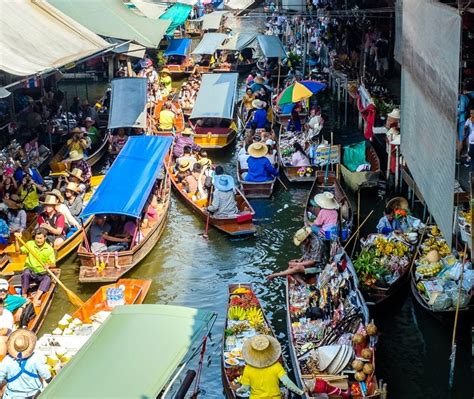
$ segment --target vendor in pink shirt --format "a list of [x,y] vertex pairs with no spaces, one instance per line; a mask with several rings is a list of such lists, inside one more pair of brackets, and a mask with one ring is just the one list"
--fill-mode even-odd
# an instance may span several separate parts
[[326,232],[331,230],[333,228],[337,228],[338,222],[338,213],[339,205],[335,198],[333,193],[328,192],[324,192],[316,195],[312,201],[311,199],[311,204],[320,208],[320,210],[315,221],[313,223],[311,227],[314,233],[318,233],[324,236]]

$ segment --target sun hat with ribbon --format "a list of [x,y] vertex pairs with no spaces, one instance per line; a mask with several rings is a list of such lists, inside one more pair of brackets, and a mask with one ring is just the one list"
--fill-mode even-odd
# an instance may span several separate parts
[[59,204],[59,200],[58,199],[55,195],[49,194],[48,193],[45,197],[44,201],[41,201],[41,204],[46,205],[54,206]]
[[15,359],[24,359],[28,358],[33,354],[37,340],[36,336],[33,332],[26,329],[18,329],[9,336],[7,343],[7,353]]
[[78,184],[73,182],[70,182],[66,185],[65,190],[67,191],[71,191],[75,193],[80,193],[81,191]]
[[311,235],[312,231],[310,227],[307,226],[300,229],[294,234],[293,241],[296,246],[299,246]]
[[54,189],[50,192],[45,193],[48,195],[52,195],[56,197],[59,201],[61,203],[65,202],[64,201],[64,198],[60,190],[56,189]]
[[84,178],[82,176],[82,170],[78,168],[75,168],[71,171],[66,171],[69,175],[76,178],[82,182],[84,182]]
[[255,368],[265,368],[270,366],[277,362],[281,355],[281,346],[277,339],[268,335],[256,335],[244,341],[242,349],[242,354],[246,363]]
[[188,127],[187,127],[180,133],[183,135],[193,135],[194,133],[192,129]]
[[256,108],[257,109],[261,109],[265,107],[266,103],[264,101],[257,99],[256,99],[252,101],[252,107]]
[[249,155],[255,158],[260,158],[265,156],[268,152],[268,146],[261,142],[254,142],[256,143],[252,143],[248,148],[248,151]]
[[332,210],[339,209],[339,205],[335,198],[333,193],[328,192],[324,192],[314,196],[313,200],[311,202],[312,205],[316,205],[322,208],[323,209],[328,209]]
[[215,176],[215,178],[214,185],[217,190],[220,191],[224,192],[231,191],[234,187],[235,186],[233,177],[229,175],[217,175],[219,176]]
[[191,167],[191,163],[187,160],[181,160],[179,164],[178,169],[180,172],[184,172],[190,169]]
[[400,119],[400,109],[396,108],[395,108],[388,114],[386,115],[389,117],[395,119]]
[[84,154],[79,152],[75,150],[72,150],[69,155],[69,156],[66,160],[66,162],[72,162],[80,160],[84,158]]

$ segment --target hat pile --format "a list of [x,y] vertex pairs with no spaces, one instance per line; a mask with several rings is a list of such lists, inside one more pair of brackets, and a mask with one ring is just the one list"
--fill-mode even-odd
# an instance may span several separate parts
[[316,349],[312,352],[312,356],[316,361],[318,365],[318,369],[322,372],[328,373],[332,375],[337,375],[341,373],[346,367],[355,354],[351,345],[330,345],[328,346],[322,346]]

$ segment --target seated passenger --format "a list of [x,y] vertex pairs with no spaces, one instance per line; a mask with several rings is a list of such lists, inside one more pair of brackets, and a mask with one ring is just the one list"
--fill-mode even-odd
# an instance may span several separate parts
[[[75,218],[72,214],[70,210],[66,205],[62,193],[57,189],[53,189],[52,191],[47,193],[56,197],[58,201],[58,205],[55,206],[56,211],[63,215],[65,219],[66,226],[65,230],[67,234],[65,235],[70,235],[72,227],[74,231],[81,226],[79,220]],[[67,183],[69,184],[74,184],[76,183]]]
[[302,130],[302,126],[298,111],[294,110],[291,112],[291,116],[288,122],[288,124],[286,130],[292,132],[301,132]]
[[274,178],[278,176],[278,171],[272,165],[269,160],[266,156],[268,152],[268,147],[264,143],[258,142],[254,143],[248,147],[249,158],[247,159],[248,167],[248,171],[244,178],[245,181],[252,182],[264,182],[273,180]]
[[183,155],[176,159],[176,166],[182,165],[181,164],[185,161],[186,161],[190,163],[190,169],[192,169],[192,168],[197,161],[196,157],[193,155],[192,151],[192,147],[188,146],[184,146],[183,151]]
[[80,154],[84,154],[85,151],[90,147],[91,143],[89,139],[87,138],[87,134],[79,128],[77,127],[71,130],[72,138],[68,140],[66,144],[68,149],[68,153],[74,151]]
[[73,217],[78,221],[83,208],[83,202],[82,197],[78,194],[80,194],[80,190],[79,186],[75,183],[71,182],[67,184],[65,191],[65,197],[66,199],[64,203],[69,210]]
[[207,211],[212,213],[214,218],[236,217],[239,213],[234,192],[234,179],[228,175],[218,175],[214,177],[214,191],[212,197],[212,203],[208,206]]
[[[92,176],[92,172],[90,166],[84,158],[84,155],[79,154],[72,151],[69,158],[70,165],[69,169],[74,173],[74,169],[79,169],[81,172],[81,176],[83,180],[82,182],[86,187],[90,187],[90,180]],[[72,176],[72,173],[67,172],[68,174]]]
[[8,208],[7,217],[10,232],[14,233],[18,232],[21,233],[25,230],[27,221],[27,215],[19,198],[16,194],[12,194],[9,199],[4,199],[4,202]]
[[200,150],[199,146],[195,144],[193,136],[193,130],[187,126],[181,133],[177,133],[175,136],[173,148],[173,157],[176,159],[183,156],[184,151],[184,147],[189,146],[191,150],[196,152]]
[[296,142],[294,142],[293,146],[295,151],[292,155],[291,161],[291,165],[296,167],[309,166],[310,162],[309,158],[306,154],[300,143]]
[[125,145],[128,139],[128,135],[126,135],[125,130],[124,128],[119,128],[117,129],[117,133],[116,135],[112,135],[110,139],[109,152],[112,155],[117,155]]
[[312,231],[315,233],[319,233],[324,236],[327,231],[328,233],[332,229],[337,229],[338,221],[338,213],[339,205],[335,198],[333,193],[328,192],[324,192],[316,195],[311,201],[311,205],[315,206],[320,208],[319,212],[316,218],[311,227]]
[[53,195],[47,194],[44,201],[40,202],[45,206],[43,212],[38,216],[37,221],[38,226],[45,232],[47,240],[53,245],[55,249],[58,249],[65,239],[65,219],[64,215],[56,211],[56,207],[59,203],[58,199]]
[[257,99],[252,102],[252,104],[255,109],[252,119],[248,121],[246,127],[249,128],[253,125],[255,125],[255,129],[264,129],[268,122],[267,117],[267,112],[265,108],[266,104],[266,103],[262,101]]
[[167,102],[163,104],[162,109],[159,114],[159,122],[158,129],[164,131],[168,131],[173,129],[175,125],[175,120],[176,116],[174,112],[172,110],[172,104],[168,102]]

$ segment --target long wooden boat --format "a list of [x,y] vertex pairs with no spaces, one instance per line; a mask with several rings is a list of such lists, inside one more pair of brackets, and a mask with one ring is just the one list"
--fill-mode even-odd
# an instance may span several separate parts
[[137,304],[142,304],[151,286],[152,280],[150,279],[120,279],[115,283],[102,286],[80,307],[76,310],[72,316],[79,319],[85,323],[91,323],[91,316],[100,311],[109,311],[113,310],[107,305],[107,290],[110,288],[124,287],[124,300],[126,305]]
[[[38,332],[42,325],[51,306],[55,292],[56,292],[57,285],[56,281],[52,278],[50,289],[42,295],[41,300],[41,306],[34,308],[36,316],[29,321],[27,328],[32,331],[36,333]],[[9,280],[9,293],[17,296],[19,291],[21,294],[21,275],[13,275]],[[29,287],[33,289],[29,293],[29,297],[33,298],[37,288],[36,284]],[[55,274],[58,278],[60,275],[60,269],[51,269]]]
[[241,169],[239,161],[237,159],[237,180],[240,186],[240,190],[243,192],[246,198],[270,198],[273,192],[276,178],[266,182],[248,182],[242,179],[242,174],[248,171],[245,169]]
[[[273,104],[272,109],[274,120],[278,123],[283,127],[287,125],[291,117],[291,114],[284,114],[274,105]],[[304,124],[305,123],[308,116],[308,114],[306,111],[302,111],[300,112],[299,113],[299,117],[302,124]]]
[[[172,110],[175,114],[175,123],[174,127],[176,132],[181,132],[185,127],[185,123],[184,114],[179,101],[173,101],[172,104],[173,110]],[[160,135],[173,134],[173,131],[167,131],[159,130],[159,115],[165,102],[165,101],[157,101],[155,108],[153,116],[157,128]]]
[[343,236],[343,242],[349,237],[349,233],[353,225],[353,211],[349,200],[337,177],[337,173],[331,172],[326,175],[326,173],[322,171],[317,171],[315,177],[313,185],[309,193],[306,204],[304,218],[305,224],[309,225],[313,222],[317,215],[311,201],[316,195],[327,191],[332,193],[339,204],[340,204],[339,213],[340,224],[342,224],[342,230],[346,230],[347,235]]
[[184,190],[181,184],[177,180],[170,166],[169,173],[171,176],[171,183],[176,192],[188,207],[206,223],[209,216],[209,224],[219,230],[231,236],[236,236],[251,235],[256,233],[256,227],[252,220],[255,214],[254,209],[240,190],[236,189],[236,195],[237,207],[242,214],[234,217],[222,218],[217,218],[207,212],[208,200],[206,199],[193,201]]
[[349,188],[354,192],[356,192],[362,188],[374,187],[378,184],[381,171],[379,158],[375,150],[370,143],[366,143],[366,159],[370,166],[370,170],[357,172],[353,172],[348,169],[342,162],[341,165],[341,171],[344,181],[345,185]]
[[194,138],[195,143],[201,147],[201,148],[210,150],[217,149],[223,149],[229,147],[235,140],[237,136],[237,130],[235,125],[231,119],[228,123],[229,127],[222,128],[218,127],[202,126],[198,126],[197,124],[193,124],[191,120],[189,120],[189,124],[193,129],[195,133]]
[[223,65],[218,65],[211,70],[215,73],[228,73],[232,72],[241,74],[242,73],[248,73],[255,69],[257,64],[257,60],[252,61],[254,62],[248,63],[241,63],[241,62],[229,64],[228,63]]
[[[259,301],[255,294],[251,284],[243,283],[228,285],[228,304],[223,337],[221,359],[221,375],[225,393],[227,398],[234,399],[238,398],[236,391],[240,386],[235,380],[241,377],[245,364],[241,352],[243,341],[253,335],[264,334],[277,338]],[[238,305],[243,300],[252,301],[252,312],[257,315],[254,322],[247,319],[239,321],[231,319],[229,309],[237,307],[245,309]],[[240,325],[245,326],[245,337],[242,332],[230,333],[235,328],[240,329]],[[285,388],[282,397],[289,398],[289,391]],[[286,370],[288,369],[282,356],[279,360]]]
[[[109,142],[110,137],[110,133],[108,131],[104,136],[104,137],[101,143],[94,150],[92,154],[86,158],[86,162],[92,167],[100,160],[107,150]],[[51,159],[50,164],[51,172],[55,173],[59,172],[63,172],[66,168],[64,160],[68,151],[67,145],[64,145]]]
[[[376,336],[365,336],[359,345],[352,344],[346,345],[346,354],[343,358],[333,357],[324,366],[313,359],[312,353],[316,356],[316,351],[322,348],[326,352],[331,345],[336,345],[341,334],[348,334],[352,337],[359,331],[362,325],[367,330],[370,319],[369,312],[362,295],[358,288],[358,280],[349,257],[343,252],[339,265],[347,265],[342,267],[343,272],[328,272],[334,274],[330,278],[324,271],[315,277],[306,276],[298,281],[293,276],[288,276],[286,282],[286,303],[289,350],[297,385],[312,388],[317,380],[324,380],[330,386],[351,391],[351,398],[384,398],[386,394],[382,381],[378,382],[375,376],[375,352]],[[354,356],[364,364],[372,364],[372,372],[365,373],[367,391],[364,396],[360,391],[362,388],[355,379],[355,370],[351,368]],[[335,312],[336,304],[322,306],[320,300],[341,301],[345,314],[339,319]],[[318,281],[328,279],[338,279],[330,288],[332,295],[326,296],[328,287],[319,285]],[[327,396],[323,393],[315,393],[307,392],[302,397],[306,399]],[[360,354],[366,348],[370,349],[371,358],[363,359]],[[308,338],[306,330],[310,324],[312,325],[310,336],[315,338]],[[319,293],[321,290],[323,294],[314,296],[310,292]],[[300,322],[300,318],[305,318],[307,325]],[[339,290],[339,295],[333,296]]]

